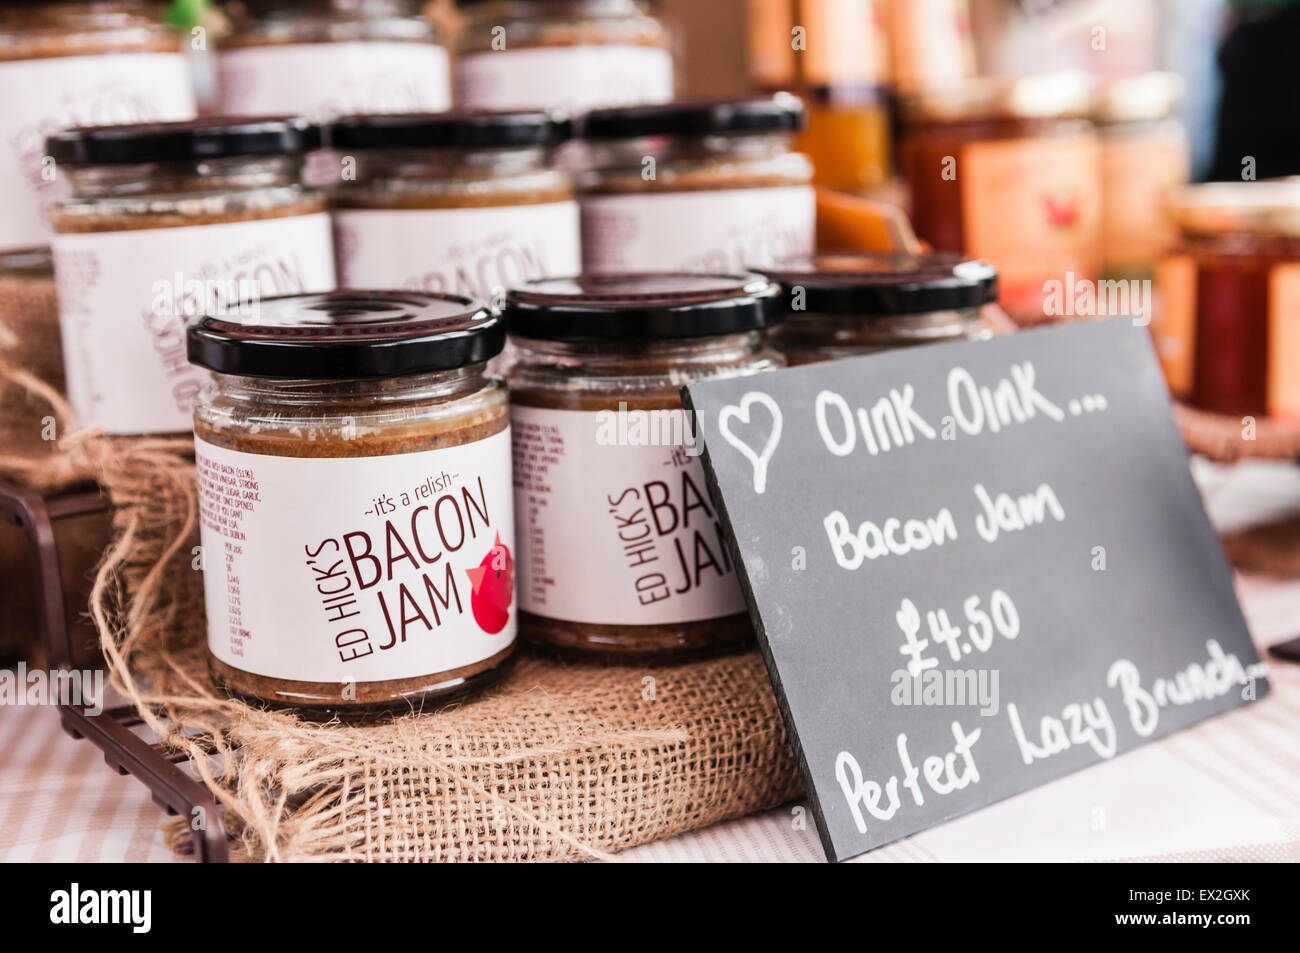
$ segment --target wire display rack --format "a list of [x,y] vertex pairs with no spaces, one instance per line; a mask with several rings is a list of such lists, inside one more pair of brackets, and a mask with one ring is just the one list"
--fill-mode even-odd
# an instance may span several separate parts
[[[208,863],[229,861],[228,838],[218,807],[209,790],[190,772],[188,757],[151,738],[143,720],[132,704],[115,705],[93,714],[90,707],[61,700],[58,709],[63,729],[75,738],[87,740],[101,750],[108,765],[120,774],[133,776],[148,788],[154,800],[167,814],[191,819],[191,854],[196,861]],[[36,589],[36,619],[49,669],[66,673],[75,669],[56,529],[64,521],[97,513],[108,513],[109,501],[97,488],[85,487],[49,494],[28,490],[0,481],[0,516],[23,529],[28,540]]]

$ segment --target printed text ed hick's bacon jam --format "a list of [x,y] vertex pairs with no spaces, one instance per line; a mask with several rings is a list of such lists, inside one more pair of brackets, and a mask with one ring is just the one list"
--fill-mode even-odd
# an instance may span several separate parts
[[484,684],[510,659],[515,643],[514,546],[508,415],[504,386],[484,374],[485,363],[502,349],[504,335],[500,320],[465,297],[411,293],[339,292],[264,301],[255,324],[205,318],[189,330],[189,358],[214,373],[194,405],[210,665],[216,680],[238,695],[309,710],[415,705]]
[[752,374],[781,366],[781,357],[765,346],[763,332],[780,313],[776,286],[755,275],[647,274],[534,281],[508,294],[506,313],[517,358],[510,371],[516,513],[520,522],[519,595],[521,635],[558,654],[621,660],[661,660],[714,652],[743,644],[751,632],[738,580],[679,394],[680,386],[698,379]]

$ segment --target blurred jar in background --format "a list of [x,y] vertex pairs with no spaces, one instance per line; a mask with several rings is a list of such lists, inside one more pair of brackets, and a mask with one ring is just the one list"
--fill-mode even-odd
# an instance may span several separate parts
[[471,109],[557,109],[576,113],[599,107],[660,103],[673,99],[674,68],[669,31],[654,13],[653,5],[639,0],[459,0],[467,20],[456,36],[456,89],[458,106]]
[[896,0],[888,4],[891,71],[894,89],[901,95],[911,95],[930,88],[949,86],[975,75],[975,57],[968,0]]
[[795,146],[813,160],[815,183],[829,188],[857,192],[874,190],[886,184],[890,174],[890,137],[888,24],[885,6],[880,0],[750,0],[748,21],[752,81],[761,89],[794,89],[806,100],[807,127]]
[[682,100],[669,104],[596,110],[588,114],[582,131],[591,166],[579,179],[583,261],[585,272],[602,274],[653,271],[734,271],[788,257],[810,254],[814,244],[816,203],[808,157],[792,150],[792,140],[803,119],[802,103],[795,97],[780,92],[768,98]]
[[1176,239],[1176,229],[1166,213],[1172,191],[1188,182],[1190,157],[1188,139],[1183,124],[1173,115],[1184,86],[1175,74],[1155,72],[1114,80],[1100,94],[1094,117],[1101,135],[1103,191],[1103,252],[1105,277],[1116,279],[1150,279],[1157,264]]
[[234,15],[231,34],[222,40],[218,61],[222,114],[233,116],[298,115],[320,122],[348,113],[393,113],[442,111],[451,106],[449,57],[433,24],[420,16],[418,0],[242,0],[242,14]]
[[1151,330],[1172,393],[1198,409],[1235,416],[1255,415],[1300,418],[1300,179],[1253,182],[1217,183],[1186,187],[1173,199],[1172,212],[1181,236],[1175,252],[1161,263],[1157,278],[1159,301]]
[[[194,116],[194,101],[178,34],[162,23],[162,5],[126,0],[103,2],[10,2],[0,5],[0,91],[4,91],[0,122],[0,271],[31,274],[35,253],[41,258],[39,271],[49,273],[48,254],[29,251],[49,245],[50,231],[43,212],[44,204],[58,197],[53,165],[45,159],[44,138],[67,126],[188,119]],[[29,250],[13,258],[8,253]]]
[[774,346],[785,355],[788,364],[797,365],[925,344],[977,339],[986,335],[981,323],[981,309],[996,299],[997,277],[995,269],[986,263],[950,255],[869,254],[830,253],[760,268],[761,273],[782,287],[785,320],[772,333]]
[[1096,131],[1086,117],[1092,105],[1093,85],[1086,73],[1066,72],[1014,79],[986,78],[917,94],[903,103],[907,131],[901,154],[902,171],[911,189],[912,216],[918,235],[940,251],[959,252],[988,261],[999,270],[999,302],[1018,324],[1035,324],[1047,320],[1048,285],[1066,286],[1098,280],[1101,263],[1101,151]]

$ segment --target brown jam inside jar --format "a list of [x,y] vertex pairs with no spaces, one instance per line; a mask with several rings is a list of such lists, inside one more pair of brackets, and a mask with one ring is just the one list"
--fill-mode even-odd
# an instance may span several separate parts
[[569,175],[550,166],[553,150],[570,136],[570,123],[541,112],[462,111],[434,114],[352,116],[335,121],[328,129],[329,144],[355,161],[355,176],[336,184],[331,191],[339,282],[344,287],[395,288],[462,294],[485,300],[498,300],[506,287],[537,278],[577,273],[581,259],[578,210]]
[[508,293],[506,312],[517,357],[510,371],[516,505],[520,542],[520,630],[522,637],[556,655],[615,661],[672,661],[735,649],[753,638],[736,575],[682,405],[679,388],[692,380],[759,373],[783,365],[779,355],[765,347],[763,331],[777,319],[777,288],[758,276],[649,274],[536,281]]
[[674,68],[669,32],[648,3],[637,0],[461,0],[467,19],[456,36],[456,74],[457,102],[464,107],[479,109],[552,109],[576,112],[607,106],[665,102],[673,98]]
[[1013,79],[984,78],[915,95],[904,105],[908,123],[899,165],[910,189],[912,218],[918,235],[939,251],[964,254],[990,262],[999,272],[1000,303],[1019,325],[1042,324],[1049,316],[1047,282],[1092,282],[1100,276],[1102,211],[1100,143],[1086,115],[1092,104],[1092,82],[1086,75],[1066,72]]
[[803,102],[787,93],[759,98],[683,100],[664,105],[594,110],[584,119],[581,143],[589,153],[589,169],[579,176],[584,264],[587,273],[657,271],[736,272],[752,265],[813,252],[816,207],[809,158],[792,150],[793,136],[803,125]]
[[981,308],[996,300],[997,274],[990,264],[953,255],[823,254],[757,269],[783,287],[786,318],[773,333],[774,344],[792,366],[916,345],[986,337],[981,321]]
[[499,320],[467,298],[390,292],[339,292],[264,301],[255,325],[205,318],[189,330],[190,360],[215,372],[194,406],[205,571],[210,663],[214,678],[235,695],[300,709],[338,711],[417,706],[489,685],[513,654],[516,624],[509,418],[504,385],[484,374],[485,363],[499,352],[505,337]]
[[1300,331],[1295,318],[1300,305],[1300,183],[1290,179],[1249,182],[1218,182],[1184,187],[1170,205],[1181,239],[1157,271],[1158,306],[1150,328],[1171,392],[1197,409],[1238,418],[1263,416],[1300,420]]
[[55,230],[53,250],[69,397],[81,423],[118,435],[188,432],[191,401],[201,376],[185,361],[184,322],[214,312],[247,316],[262,297],[331,290],[335,285],[331,228],[323,195],[301,184],[303,153],[320,146],[319,128],[298,119],[236,119],[216,117],[184,122],[78,128],[51,135],[46,145],[69,183],[71,195],[50,210]]
[[63,127],[189,119],[195,115],[195,104],[179,35],[163,22],[163,5],[132,0],[100,2],[50,2],[0,4],[0,89],[5,90],[5,106],[0,111],[0,251],[0,275],[7,270],[23,271],[23,263],[13,261],[8,253],[48,246],[50,233],[43,206],[61,196],[55,169],[46,162],[45,138]]

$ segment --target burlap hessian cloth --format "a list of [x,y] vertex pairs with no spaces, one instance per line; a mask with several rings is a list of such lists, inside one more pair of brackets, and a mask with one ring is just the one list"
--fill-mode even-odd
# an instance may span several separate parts
[[[89,459],[81,453],[79,443],[66,439],[77,427],[64,395],[64,373],[55,285],[52,276],[0,273],[0,479],[35,491],[54,491],[87,481],[94,476]],[[0,659],[34,658],[38,639],[31,556],[25,533],[15,525],[0,525],[0,604],[5,610],[0,621]],[[89,575],[99,555],[86,547],[74,553],[70,546],[64,568],[70,596],[84,607]]]
[[[560,664],[523,656],[504,681],[484,695],[436,712],[398,715],[368,726],[315,722],[230,699],[216,688],[206,673],[202,575],[195,567],[198,522],[191,440],[170,438],[98,442],[91,451],[115,506],[115,537],[96,578],[91,606],[114,684],[134,701],[148,725],[178,751],[188,754],[221,807],[236,860],[496,861],[588,859],[786,802],[800,795],[797,770],[763,666],[756,653],[672,667],[618,668]],[[186,824],[174,824],[170,832],[178,843],[190,835]]]

